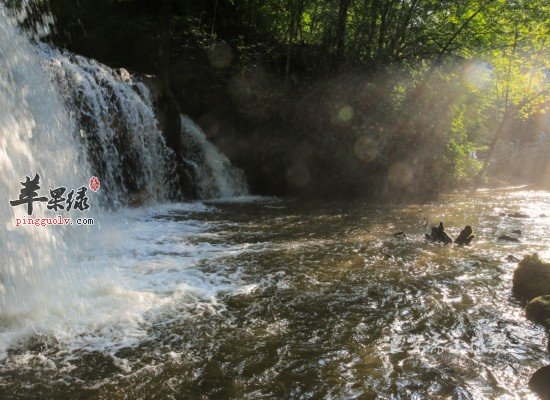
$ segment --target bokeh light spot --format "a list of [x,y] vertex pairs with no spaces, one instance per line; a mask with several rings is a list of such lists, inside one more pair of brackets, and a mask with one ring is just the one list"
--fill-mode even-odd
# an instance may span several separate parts
[[354,111],[352,107],[348,105],[341,108],[338,113],[338,117],[340,121],[344,122],[348,122],[352,119],[354,115]]
[[366,136],[363,136],[357,140],[354,146],[354,153],[357,158],[365,163],[369,163],[373,161],[377,158],[379,152],[378,147],[375,141]]
[[388,179],[391,184],[396,187],[405,187],[411,184],[413,179],[413,174],[411,170],[411,167],[406,164],[401,162],[397,162],[391,166],[388,172]]
[[492,71],[490,67],[487,63],[477,61],[469,64],[464,70],[463,76],[463,80],[466,86],[471,89],[477,90],[481,90],[485,89],[490,85],[492,77]]

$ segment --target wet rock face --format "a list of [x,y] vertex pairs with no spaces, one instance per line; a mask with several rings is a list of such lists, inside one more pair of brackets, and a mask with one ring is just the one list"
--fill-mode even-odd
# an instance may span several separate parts
[[519,263],[514,273],[513,280],[513,292],[516,297],[527,300],[531,300],[539,296],[550,295],[550,263],[543,262],[536,254],[533,255],[525,256]]
[[550,364],[539,369],[534,373],[529,382],[529,386],[531,390],[538,394],[542,400],[550,400]]
[[169,148],[173,150],[176,158],[176,169],[178,192],[174,197],[179,198],[181,196],[188,199],[197,199],[196,182],[196,178],[192,167],[185,159],[185,155],[188,150],[182,137],[182,130],[180,112],[178,105],[170,92],[158,77],[150,76],[146,76],[141,79],[143,83],[149,90],[161,132],[162,132]]
[[159,78],[151,76],[146,76],[141,79],[150,92],[155,111],[156,117],[159,123],[159,127],[163,133],[169,147],[175,152],[177,156],[181,156],[183,151],[182,147],[180,113],[177,105],[173,98],[162,83]]
[[535,322],[537,322],[550,327],[550,295],[546,295],[537,297],[530,301],[526,308],[526,314],[527,318]]

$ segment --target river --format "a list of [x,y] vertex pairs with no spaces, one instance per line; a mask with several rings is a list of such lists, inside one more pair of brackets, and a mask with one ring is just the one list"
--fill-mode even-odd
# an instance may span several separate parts
[[[57,316],[59,321],[35,321],[36,333],[12,344],[0,366],[0,398],[106,399],[197,398],[258,399],[262,398],[483,399],[529,399],[528,378],[547,359],[545,331],[525,319],[522,305],[511,296],[512,273],[517,263],[505,261],[507,256],[538,252],[543,256],[550,255],[549,217],[539,216],[549,209],[550,196],[544,192],[480,191],[476,194],[456,193],[443,196],[440,201],[424,204],[391,205],[349,201],[309,201],[251,197],[229,201],[169,204],[112,213],[103,227],[106,240],[85,256],[95,264],[115,265],[116,280],[110,268],[98,269],[91,274],[98,283],[80,299],[94,306],[65,305],[67,315]],[[433,224],[444,220],[448,231],[455,236],[465,224],[472,225],[477,236],[471,247],[435,245],[424,240],[424,217]],[[518,228],[522,231],[520,243],[499,242],[495,238]],[[498,215],[523,211],[531,218],[517,219]],[[71,315],[71,308],[78,309],[78,318]]]

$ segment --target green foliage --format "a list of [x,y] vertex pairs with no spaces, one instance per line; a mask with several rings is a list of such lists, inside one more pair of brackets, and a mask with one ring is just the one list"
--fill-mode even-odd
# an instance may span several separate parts
[[[352,190],[430,192],[472,183],[483,164],[472,156],[476,151],[487,159],[499,144],[526,142],[534,136],[525,124],[548,109],[550,102],[550,3],[542,0],[210,0],[164,0],[157,2],[142,0],[48,0],[49,8],[55,17],[57,29],[50,39],[58,44],[116,66],[124,66],[139,72],[161,73],[163,63],[170,63],[170,78],[183,108],[197,118],[206,114],[230,123],[269,146],[257,145],[267,150],[251,158],[285,168],[296,162],[293,155],[281,161],[281,153],[292,153],[291,146],[306,146],[301,163],[331,171],[332,182],[325,176],[319,178],[329,187],[349,180]],[[229,49],[228,63],[212,62],[211,53],[221,44]],[[164,31],[169,33],[169,60],[158,56]],[[408,177],[397,180],[396,171]]]

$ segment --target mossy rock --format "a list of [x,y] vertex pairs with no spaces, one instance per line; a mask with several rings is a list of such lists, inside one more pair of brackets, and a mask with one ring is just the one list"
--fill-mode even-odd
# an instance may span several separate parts
[[546,295],[544,296],[540,296],[533,299],[529,302],[526,308],[526,314],[527,318],[531,320],[545,325],[550,326],[550,295]]
[[536,371],[531,378],[529,384],[530,389],[539,395],[541,400],[550,400],[550,365],[541,368]]
[[526,256],[519,262],[513,276],[513,292],[516,297],[529,301],[539,296],[550,295],[550,264],[540,260],[537,254]]

